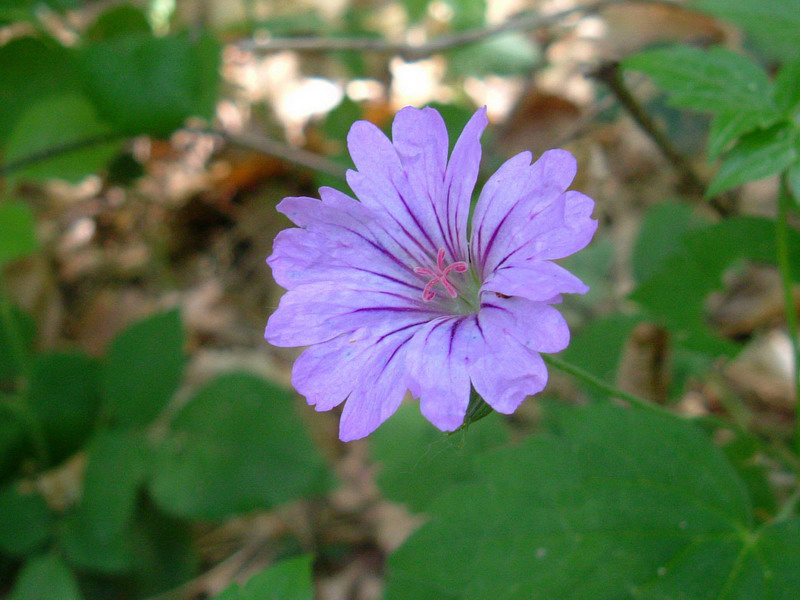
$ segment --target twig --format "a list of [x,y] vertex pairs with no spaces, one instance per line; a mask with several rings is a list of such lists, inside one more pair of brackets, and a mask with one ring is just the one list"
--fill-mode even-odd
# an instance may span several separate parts
[[791,264],[789,258],[788,235],[788,214],[793,202],[785,171],[781,176],[778,198],[778,213],[776,217],[776,237],[777,261],[781,279],[787,327],[793,354],[793,385],[796,419],[794,445],[795,449],[800,453],[800,348],[798,338],[798,330],[796,306],[794,299]]
[[677,414],[649,401],[615,387],[607,383],[585,370],[577,366],[567,362],[553,355],[543,354],[541,356],[547,364],[568,374],[573,376],[603,392],[613,398],[619,398],[634,406],[663,415],[669,416],[673,418],[683,418],[681,415]]
[[[675,168],[679,174],[683,185],[687,187],[689,191],[701,195],[705,192],[706,186],[691,164],[674,146],[668,137],[656,124],[650,116],[642,107],[629,90],[624,80],[619,63],[612,61],[601,65],[591,73],[592,77],[604,84],[612,93],[619,103],[656,145],[667,159]],[[716,198],[712,198],[710,202],[716,211],[723,217],[730,214],[728,207],[721,204]]]
[[[236,135],[220,131],[203,131],[209,133],[222,136],[228,143],[259,152],[320,172],[339,178],[344,179],[346,171],[345,166],[318,154],[283,143],[253,133]],[[124,133],[116,133],[90,137],[40,151],[0,166],[0,176],[6,176],[25,167],[66,154],[126,138]]]
[[231,144],[272,156],[337,178],[344,179],[347,168],[342,164],[332,160],[322,155],[286,144],[261,135],[251,133],[243,134],[232,134],[216,132]]
[[295,51],[300,52],[319,52],[349,50],[366,51],[397,55],[409,61],[418,60],[448,50],[478,42],[497,35],[510,32],[531,30],[552,25],[574,14],[592,14],[610,6],[625,4],[657,4],[685,8],[682,4],[669,0],[602,0],[593,4],[575,7],[548,15],[542,15],[537,13],[518,16],[500,24],[443,35],[423,44],[411,44],[403,42],[394,42],[375,37],[304,37],[256,39],[243,40],[236,45],[245,51],[263,52]]
[[124,139],[127,135],[120,132],[99,135],[88,137],[45,149],[41,151],[30,154],[5,164],[0,165],[0,176],[6,176],[13,172],[34,164],[69,153]]

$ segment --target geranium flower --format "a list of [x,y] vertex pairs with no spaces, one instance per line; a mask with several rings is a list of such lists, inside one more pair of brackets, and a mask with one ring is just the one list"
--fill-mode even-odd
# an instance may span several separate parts
[[576,172],[575,157],[563,150],[549,150],[531,165],[532,153],[524,152],[506,161],[483,187],[471,218],[471,235],[467,235],[472,196],[481,157],[480,137],[487,124],[486,109],[479,109],[464,128],[448,161],[448,134],[437,110],[405,107],[394,118],[391,141],[373,124],[360,120],[353,125],[346,140],[357,171],[348,171],[347,180],[358,200],[327,186],[320,189],[321,200],[305,197],[286,197],[277,207],[299,227],[280,232],[269,260],[276,281],[288,290],[267,324],[265,339],[277,346],[309,346],[293,364],[292,384],[319,411],[327,411],[346,401],[340,421],[340,439],[347,441],[365,437],[396,411],[408,389],[420,401],[421,413],[441,431],[453,431],[463,424],[472,388],[497,412],[511,414],[526,397],[544,389],[548,372],[540,354],[562,351],[570,341],[567,323],[551,304],[560,302],[561,293],[585,293],[588,289],[579,279],[553,262],[587,246],[598,224],[591,217],[593,200],[568,188]]

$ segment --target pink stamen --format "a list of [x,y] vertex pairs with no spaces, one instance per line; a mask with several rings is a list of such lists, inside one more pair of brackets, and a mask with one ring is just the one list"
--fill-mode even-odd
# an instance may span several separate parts
[[452,298],[456,298],[458,294],[456,289],[447,279],[448,274],[452,271],[459,273],[467,272],[469,266],[463,261],[457,261],[445,267],[444,265],[445,249],[439,249],[437,255],[437,271],[420,267],[414,269],[415,273],[428,276],[432,278],[426,285],[423,291],[423,300],[428,301],[432,300],[435,296],[434,288],[437,283],[441,283]]

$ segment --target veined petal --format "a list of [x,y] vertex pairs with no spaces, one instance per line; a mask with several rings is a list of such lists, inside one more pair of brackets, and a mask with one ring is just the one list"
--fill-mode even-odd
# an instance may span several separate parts
[[515,244],[517,235],[521,232],[528,234],[527,230],[536,217],[563,194],[573,179],[576,171],[576,161],[569,152],[562,150],[551,150],[546,152],[529,168],[523,164],[529,153],[523,153],[507,161],[487,183],[480,196],[473,219],[472,240],[471,250],[473,259],[482,274],[490,273]]
[[447,225],[448,239],[455,249],[455,260],[467,260],[467,225],[473,191],[479,172],[482,151],[480,139],[488,123],[486,108],[482,107],[476,111],[465,127],[455,145],[447,169],[445,181],[446,199],[444,211],[438,210],[441,220],[443,215]]
[[359,199],[365,206],[384,213],[403,238],[402,243],[409,248],[419,265],[434,258],[444,239],[439,229],[439,225],[431,203],[424,198],[424,192],[412,187],[395,148],[382,132],[374,125],[365,121],[358,121],[352,126],[348,136],[348,147],[358,171],[347,171],[347,181]]
[[506,414],[512,414],[526,397],[537,393],[544,389],[548,379],[547,369],[539,354],[523,346],[512,337],[505,335],[502,330],[495,331],[489,322],[482,322],[479,316],[476,323],[481,334],[480,338],[474,340],[469,354],[474,357],[469,366],[469,372],[473,387],[482,399],[498,412]]
[[497,292],[507,296],[519,296],[529,300],[549,303],[555,297],[564,293],[586,293],[589,289],[581,280],[562,267],[550,261],[538,260],[532,260],[509,264],[494,271],[483,285],[481,290]]
[[436,318],[442,315],[424,304],[420,298],[405,296],[391,292],[341,288],[338,284],[315,283],[300,286],[289,291],[282,298],[278,308],[269,319],[265,333],[266,340],[277,346],[304,346],[328,341],[339,335],[364,327],[377,337],[387,332],[412,323]]
[[448,135],[444,120],[436,110],[430,108],[418,109],[410,106],[402,109],[396,114],[392,126],[392,141],[409,182],[419,197],[434,206],[443,195],[443,188],[447,163],[448,145]]
[[484,293],[479,314],[479,322],[497,335],[510,336],[530,350],[537,352],[553,353],[561,351],[568,345],[570,337],[568,326],[560,312],[544,302],[535,302],[519,297],[502,298],[491,293]]
[[452,431],[458,428],[463,422],[469,402],[470,388],[468,369],[470,340],[477,335],[474,325],[474,315],[436,319],[418,329],[409,345],[407,356],[407,363],[409,374],[409,387],[413,395],[419,397],[421,413],[441,431]]
[[345,442],[365,437],[373,431],[397,410],[407,389],[406,380],[407,376],[405,363],[408,343],[412,334],[394,336],[377,345],[367,364],[357,378],[352,391],[347,399],[340,421],[340,439]]

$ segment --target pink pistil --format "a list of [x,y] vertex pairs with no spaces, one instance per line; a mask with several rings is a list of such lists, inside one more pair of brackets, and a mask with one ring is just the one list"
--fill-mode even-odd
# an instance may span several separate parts
[[426,285],[423,291],[423,300],[428,301],[432,300],[435,296],[434,288],[437,283],[441,283],[452,298],[456,298],[458,294],[455,288],[447,279],[448,274],[452,271],[459,273],[466,272],[469,267],[465,262],[461,261],[454,262],[446,267],[444,265],[445,249],[439,249],[437,255],[437,268],[435,271],[430,269],[419,267],[414,269],[415,273],[428,276],[432,278]]

